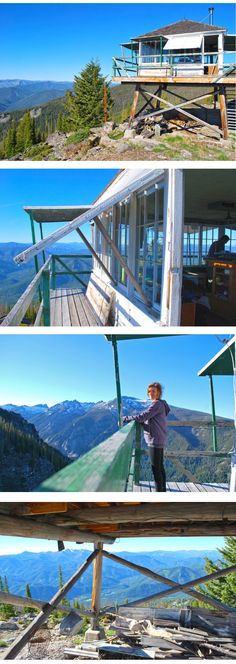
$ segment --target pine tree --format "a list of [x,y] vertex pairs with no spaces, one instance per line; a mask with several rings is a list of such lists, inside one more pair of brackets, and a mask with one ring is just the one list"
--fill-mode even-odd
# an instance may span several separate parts
[[[31,586],[27,583],[26,585],[25,592],[27,598],[32,598],[30,587]],[[35,609],[32,607],[25,606],[24,609],[24,613],[35,613]]]
[[35,122],[34,118],[31,118],[29,110],[23,116],[20,121],[17,128],[16,135],[16,152],[23,152],[26,148],[30,147],[36,143]]
[[67,93],[66,100],[66,104],[70,123],[73,130],[81,128],[89,128],[102,125],[104,118],[104,109],[103,105],[104,93],[104,86],[106,86],[107,94],[107,107],[108,113],[112,103],[109,87],[104,76],[102,75],[99,63],[91,60],[81,72],[80,76],[74,76],[74,82],[73,93]]
[[62,131],[63,129],[63,116],[62,112],[59,112],[57,119],[56,128],[58,132]]
[[[214,598],[231,607],[236,608],[236,574],[233,573],[208,582],[203,586],[209,596]],[[223,548],[218,550],[221,555],[221,557],[217,563],[213,563],[209,558],[206,558],[205,570],[207,574],[223,569],[227,566],[231,566],[236,564],[236,537],[226,537]]]

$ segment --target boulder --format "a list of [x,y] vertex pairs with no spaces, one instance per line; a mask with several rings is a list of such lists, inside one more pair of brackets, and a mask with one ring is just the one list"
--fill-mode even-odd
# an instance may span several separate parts
[[115,142],[112,138],[111,140],[107,135],[102,135],[100,141],[99,145],[103,147],[109,147],[110,149],[111,145],[113,147]]
[[109,133],[114,130],[116,126],[115,122],[111,121],[106,122],[103,126],[103,132],[105,133]]
[[125,152],[130,149],[129,148],[130,146],[126,143],[118,143],[118,145],[116,147],[116,151],[120,154],[121,154]]
[[142,137],[148,139],[153,137],[154,135],[154,129],[150,127],[147,126],[142,130],[141,135]]
[[17,623],[11,620],[7,620],[9,621],[0,621],[0,630],[9,631],[18,630],[19,628],[20,627],[16,624]]
[[71,610],[71,612],[65,616],[60,624],[60,634],[69,634],[72,636],[76,634],[80,631],[81,628],[83,623],[83,619],[76,610]]
[[130,139],[134,138],[136,134],[135,128],[131,128],[133,129],[126,129],[124,133],[124,138],[129,140]]

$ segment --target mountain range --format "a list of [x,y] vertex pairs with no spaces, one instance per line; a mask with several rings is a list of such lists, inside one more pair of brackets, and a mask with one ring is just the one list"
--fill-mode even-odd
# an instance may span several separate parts
[[[35,268],[33,260],[26,264],[17,265],[14,261],[14,257],[19,253],[31,246],[29,243],[18,243],[14,242],[4,243],[0,243],[0,304],[7,306],[13,306],[32,280],[35,273]],[[82,242],[75,243],[58,243],[49,247],[45,252],[47,257],[51,254],[74,254],[79,256],[81,254],[89,254],[88,250]],[[66,263],[72,268],[75,267],[79,270],[89,270],[92,266],[92,260],[77,258]],[[69,283],[70,287],[79,283],[71,277],[62,276],[64,277],[57,277],[57,286],[62,287]]]
[[[7,577],[10,592],[21,595],[25,595],[25,585],[29,582],[32,598],[49,600],[58,589],[58,577],[59,567],[61,565],[64,583],[71,576],[87,557],[90,552],[85,549],[74,550],[66,549],[60,552],[46,552],[34,553],[26,551],[20,554],[0,556],[0,574],[1,578]],[[205,557],[208,557],[215,562],[219,556],[216,550],[206,551],[185,550],[171,551],[156,550],[151,552],[131,552],[125,551],[118,554],[119,556],[155,571],[179,583],[183,583],[204,574]],[[124,603],[127,599],[132,600],[140,598],[167,588],[166,584],[158,583],[110,560],[104,559],[103,567],[102,598],[103,604]],[[78,583],[74,587],[68,595],[69,599],[75,598],[84,603],[89,602],[91,595],[92,569],[91,565]]]
[[71,90],[73,86],[73,82],[43,81],[35,81],[16,79],[11,80],[8,79],[4,80],[0,80],[0,112],[7,113],[16,110],[30,109],[31,108],[50,101],[59,97],[63,97],[67,90]]
[[[89,451],[114,433],[118,428],[118,415],[116,398],[107,402],[102,401],[85,403],[75,400],[71,401],[67,400],[50,407],[46,404],[38,404],[34,406],[7,404],[2,407],[6,410],[15,412],[22,416],[34,425],[39,435],[47,444],[60,451],[66,457],[72,461]],[[185,426],[168,427],[168,450],[203,450],[212,448],[212,437],[211,430],[200,425],[205,420],[209,421],[209,414],[175,406],[171,406],[171,410],[168,419],[175,420],[199,420],[199,427]],[[184,466],[196,473],[199,481],[226,482],[228,478],[229,465],[225,459],[215,460],[209,457],[201,461],[198,457],[188,460],[183,458]],[[140,412],[146,407],[149,402],[130,396],[124,396],[122,400],[124,416]],[[234,434],[234,429],[221,427],[220,433],[219,448],[228,451],[232,446],[232,438]],[[176,469],[172,461],[166,460],[166,467],[169,480],[186,480],[180,470]],[[152,479],[149,462],[146,456],[142,460],[141,471],[142,479]]]

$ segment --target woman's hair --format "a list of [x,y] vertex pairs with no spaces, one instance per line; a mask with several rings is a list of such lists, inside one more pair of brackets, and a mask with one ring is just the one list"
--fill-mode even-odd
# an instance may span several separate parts
[[147,388],[147,394],[149,391],[149,389],[153,387],[157,388],[160,398],[162,395],[163,389],[162,385],[158,382],[154,382],[150,384],[149,384]]

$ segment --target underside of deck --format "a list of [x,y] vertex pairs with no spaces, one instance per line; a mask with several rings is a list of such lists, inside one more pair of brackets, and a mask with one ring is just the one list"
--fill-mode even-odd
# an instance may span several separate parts
[[72,289],[61,289],[51,290],[50,295],[50,316],[51,326],[58,326],[62,327],[67,326],[99,326],[99,321],[84,291],[80,287]]
[[[228,492],[228,485],[223,483],[222,484],[206,483],[182,482],[167,482],[167,492]],[[135,485],[133,488],[133,491],[138,492],[156,492],[154,482],[145,480],[144,481],[140,481],[139,485]]]
[[159,76],[152,75],[148,76],[116,76],[112,77],[112,82],[119,83],[161,83],[165,84],[198,85],[207,84],[205,85],[214,84],[222,84],[225,86],[230,85],[234,85],[236,80],[236,76],[224,76],[216,81],[216,76],[211,76],[203,75],[205,76],[186,77],[164,76]]

